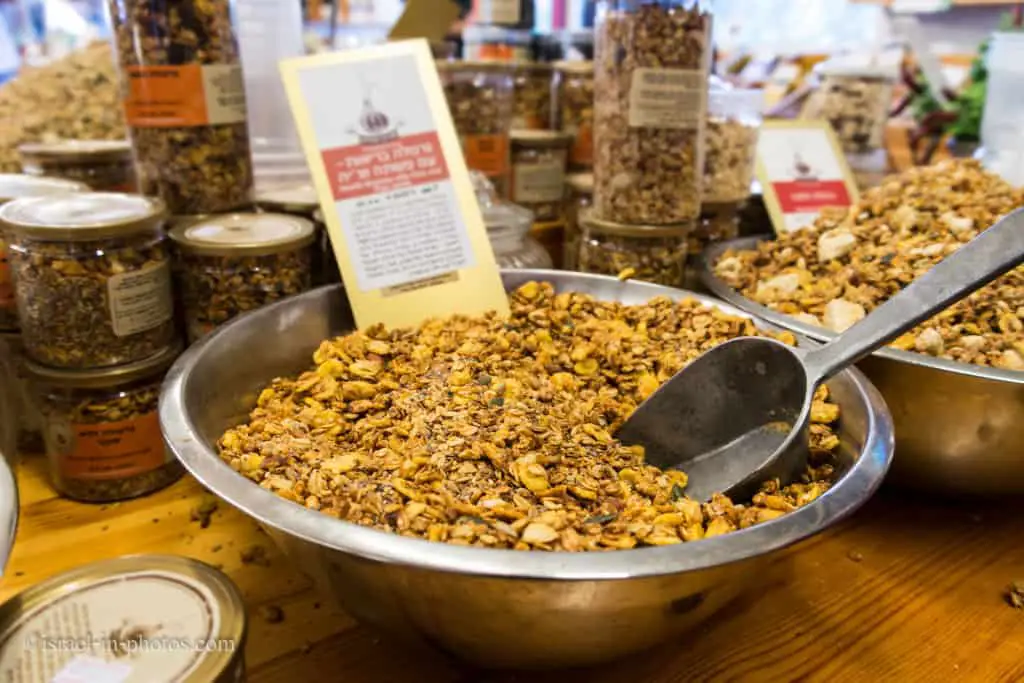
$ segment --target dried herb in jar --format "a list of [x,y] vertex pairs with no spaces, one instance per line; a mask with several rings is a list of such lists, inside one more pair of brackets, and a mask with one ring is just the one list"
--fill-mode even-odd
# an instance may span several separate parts
[[672,226],[627,225],[596,219],[592,210],[583,215],[580,222],[581,232],[577,266],[580,271],[617,276],[623,279],[636,279],[674,287],[682,286],[685,276],[688,248],[688,239],[692,230],[691,223]]
[[553,131],[516,130],[511,133],[512,155],[512,174],[511,201],[532,211],[537,221],[554,221],[562,218],[563,212],[565,177],[571,136]]

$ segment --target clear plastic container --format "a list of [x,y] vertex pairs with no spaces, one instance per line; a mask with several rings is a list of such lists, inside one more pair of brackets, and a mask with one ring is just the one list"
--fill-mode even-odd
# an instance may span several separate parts
[[497,264],[501,268],[551,268],[553,262],[547,251],[531,234],[533,214],[527,209],[501,200],[490,181],[478,172],[472,172],[471,177],[478,202],[480,207]]
[[667,225],[699,220],[703,172],[703,148],[711,42],[711,4],[703,0],[604,0],[599,8],[595,37],[595,109],[594,132],[595,164],[595,208],[605,220],[627,224]]
[[581,233],[577,268],[582,272],[610,275],[625,279],[636,279],[674,287],[681,287],[685,280],[689,238],[692,231],[692,224],[688,223],[672,226],[628,225],[601,220],[595,217],[595,210],[591,209],[583,214],[580,221]]
[[702,200],[704,204],[734,203],[743,201],[748,197],[755,174],[758,138],[762,119],[763,91],[756,89],[736,89],[724,84],[716,84],[709,90],[707,126],[705,136],[704,186]]
[[814,70],[821,77],[820,85],[808,98],[801,116],[806,119],[821,119],[828,120],[836,132],[845,153],[864,154],[883,148],[885,130],[893,100],[895,76],[890,69],[860,65],[831,63],[825,62]]
[[563,219],[566,168],[572,139],[569,135],[554,131],[523,130],[511,132],[512,161],[512,179],[510,196],[513,202],[530,210],[538,221],[554,221]]
[[31,143],[20,146],[19,151],[23,171],[26,175],[56,177],[81,183],[96,191],[134,193],[137,189],[131,146],[127,141],[62,140],[50,143]]
[[170,258],[165,242],[166,210],[161,200],[119,193],[78,193],[68,195],[19,199],[0,207],[0,218],[9,241],[9,259],[14,276],[19,322],[27,353],[33,361],[56,368],[84,370],[136,362],[163,351],[176,343],[170,275]]
[[593,175],[589,173],[582,173],[569,176],[566,181],[566,221],[564,233],[565,241],[563,256],[562,267],[567,270],[576,270],[578,265],[578,255],[581,236],[580,219],[581,214],[591,207],[593,192]]
[[552,125],[552,77],[553,69],[550,64],[532,62],[519,62],[514,65],[514,113],[512,127],[517,130],[549,130]]
[[566,61],[555,63],[555,90],[556,128],[573,136],[574,140],[569,161],[570,168],[578,171],[589,170],[593,167],[594,76],[594,66],[592,61]]

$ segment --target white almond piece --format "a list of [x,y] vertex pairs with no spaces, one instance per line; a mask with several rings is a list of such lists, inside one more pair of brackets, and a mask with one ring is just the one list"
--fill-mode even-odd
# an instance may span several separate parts
[[987,345],[987,340],[984,336],[978,335],[966,335],[960,338],[960,345],[965,349],[972,351],[982,351]]
[[893,212],[891,219],[892,224],[898,229],[902,230],[906,230],[913,227],[916,223],[918,219],[918,214],[914,209],[907,206],[901,206]]
[[944,342],[939,332],[933,328],[926,328],[915,338],[915,347],[919,352],[926,353],[933,355],[940,355],[944,349]]
[[756,293],[759,297],[763,294],[776,293],[784,295],[792,294],[798,289],[800,282],[800,276],[794,272],[776,276],[766,281],[759,282],[757,288]]
[[792,315],[791,317],[796,320],[805,324],[821,328],[822,324],[817,316],[804,312],[800,312]]
[[946,212],[941,216],[941,220],[948,226],[953,233],[959,233],[968,231],[974,229],[974,221],[970,218],[959,216],[951,212]]
[[818,244],[818,259],[823,262],[841,258],[850,252],[856,244],[857,240],[853,234],[846,230],[833,230],[822,234],[819,239]]
[[1020,371],[1024,371],[1024,356],[1012,349],[1008,349],[1003,352],[997,364],[1001,368]]
[[535,522],[525,527],[521,536],[521,540],[532,545],[551,543],[559,538],[558,532],[553,528],[546,524]]
[[734,256],[730,256],[719,261],[716,267],[717,272],[729,275],[733,275],[739,272],[742,268],[742,264],[739,258]]
[[859,304],[839,298],[831,301],[826,305],[823,317],[824,326],[840,334],[866,316],[865,308]]
[[927,257],[936,256],[942,254],[946,251],[946,245],[943,243],[936,243],[921,247],[917,247],[910,250],[910,254],[912,255],[929,256]]

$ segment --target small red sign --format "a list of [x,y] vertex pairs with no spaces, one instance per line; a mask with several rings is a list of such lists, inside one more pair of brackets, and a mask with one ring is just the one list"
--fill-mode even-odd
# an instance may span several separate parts
[[775,183],[773,185],[782,213],[789,214],[816,213],[825,208],[850,206],[852,201],[844,182],[840,180],[819,181],[815,180],[800,180]]
[[443,181],[450,177],[437,132],[426,132],[402,137],[383,142],[361,144],[324,150],[322,156],[335,200],[341,201]]

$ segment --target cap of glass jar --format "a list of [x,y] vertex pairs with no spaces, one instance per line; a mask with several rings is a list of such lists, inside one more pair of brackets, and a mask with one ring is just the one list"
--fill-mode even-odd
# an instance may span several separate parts
[[162,351],[140,361],[114,366],[84,370],[68,370],[49,367],[27,359],[23,361],[24,369],[33,380],[55,386],[74,388],[103,388],[132,383],[136,381],[161,375],[167,372],[184,349],[180,340]]
[[516,129],[509,132],[512,145],[520,147],[545,148],[568,148],[572,143],[574,139],[572,135],[564,132],[550,130]]
[[273,187],[257,191],[255,201],[257,207],[264,211],[311,216],[315,213],[319,206],[319,198],[315,187],[309,183]]
[[0,204],[17,199],[29,197],[36,197],[90,191],[89,187],[83,183],[55,178],[43,177],[20,174],[0,174]]
[[170,231],[169,235],[182,251],[198,255],[221,256],[260,256],[277,254],[309,245],[315,240],[315,226],[310,220],[282,213],[238,213],[212,216],[189,223],[178,225]]
[[662,225],[626,224],[608,221],[597,218],[593,210],[582,212],[580,219],[581,226],[590,230],[606,234],[630,237],[651,238],[684,237],[690,234],[695,228],[695,223],[686,223]]
[[71,163],[76,161],[84,163],[111,160],[122,160],[131,157],[132,148],[128,140],[61,140],[52,142],[27,143],[19,146],[18,150],[20,155],[25,158],[49,162]]
[[166,207],[160,199],[128,194],[85,192],[17,199],[0,207],[0,224],[12,232],[45,241],[81,241],[119,237],[158,228],[167,217]]
[[553,68],[557,71],[569,74],[580,75],[592,75],[594,71],[594,62],[587,60],[565,60],[553,62]]
[[594,178],[592,173],[579,173],[566,176],[566,184],[572,192],[578,195],[592,195],[594,187]]

